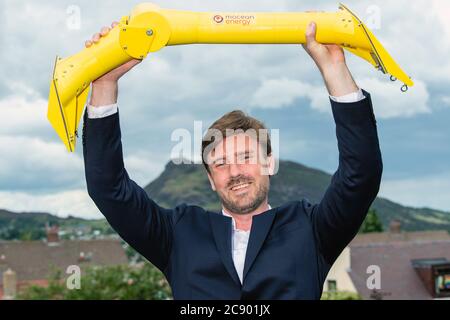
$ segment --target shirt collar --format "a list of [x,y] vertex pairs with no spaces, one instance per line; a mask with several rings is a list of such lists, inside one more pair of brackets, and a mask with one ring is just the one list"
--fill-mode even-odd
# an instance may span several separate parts
[[[227,213],[222,209],[222,214],[225,216],[232,218],[232,222],[233,230],[237,230],[236,228],[236,224],[235,219],[231,215]],[[270,204],[268,204],[268,208],[270,208],[267,210],[271,210],[272,208]]]

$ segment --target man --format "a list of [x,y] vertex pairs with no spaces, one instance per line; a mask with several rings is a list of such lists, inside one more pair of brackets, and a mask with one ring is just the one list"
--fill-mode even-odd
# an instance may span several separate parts
[[[319,299],[327,273],[340,253],[356,234],[379,189],[382,171],[382,163],[377,134],[376,123],[369,94],[357,87],[346,65],[343,51],[338,45],[322,45],[315,40],[316,26],[311,22],[306,34],[307,42],[304,48],[317,64],[329,92],[336,129],[339,151],[339,167],[321,202],[314,205],[299,199],[277,208],[270,207],[268,200],[270,176],[274,171],[274,162],[271,152],[270,140],[262,134],[255,137],[246,134],[247,129],[265,129],[262,123],[238,111],[227,113],[209,129],[221,133],[229,129],[241,129],[245,131],[212,139],[205,137],[203,144],[204,155],[203,160],[211,186],[219,195],[223,208],[222,213],[210,212],[199,207],[182,204],[172,209],[161,208],[130,178],[124,167],[117,105],[118,79],[140,62],[132,60],[93,82],[91,99],[85,115],[83,139],[86,176],[88,192],[99,209],[122,238],[164,273],[170,283],[175,299]],[[109,33],[110,28],[104,28],[85,45],[94,45]],[[262,148],[268,152],[260,158]]]

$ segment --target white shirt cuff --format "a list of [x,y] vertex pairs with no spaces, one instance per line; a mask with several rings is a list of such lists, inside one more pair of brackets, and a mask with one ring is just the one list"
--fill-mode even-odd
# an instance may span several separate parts
[[91,105],[88,104],[87,107],[88,118],[93,119],[105,118],[106,117],[114,114],[118,112],[118,107],[117,102],[116,104],[112,104],[108,105],[95,107]]
[[336,102],[341,103],[351,103],[360,101],[364,99],[365,97],[361,89],[359,87],[358,91],[354,92],[341,96],[331,96],[330,94],[330,99]]

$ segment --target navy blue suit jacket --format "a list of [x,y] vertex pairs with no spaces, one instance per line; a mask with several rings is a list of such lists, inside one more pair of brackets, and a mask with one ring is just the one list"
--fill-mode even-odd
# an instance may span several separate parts
[[331,103],[336,126],[339,154],[339,166],[322,200],[317,204],[312,204],[303,199],[298,199],[254,217],[246,256],[242,286],[233,264],[231,246],[232,219],[219,213],[207,211],[200,207],[183,204],[171,209],[163,208],[149,198],[145,191],[130,178],[124,166],[118,113],[101,119],[88,119],[85,112],[83,134],[85,170],[88,192],[90,196],[111,225],[126,242],[163,272],[170,284],[175,299],[319,299],[325,279],[330,268],[340,253],[356,234],[379,189],[382,171],[382,161],[370,95],[364,91],[365,99],[354,103]]

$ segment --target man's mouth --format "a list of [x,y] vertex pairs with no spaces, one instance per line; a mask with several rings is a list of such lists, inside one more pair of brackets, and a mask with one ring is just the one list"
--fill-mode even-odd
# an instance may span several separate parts
[[231,188],[230,190],[233,191],[237,191],[247,188],[252,183],[243,183],[236,185]]

